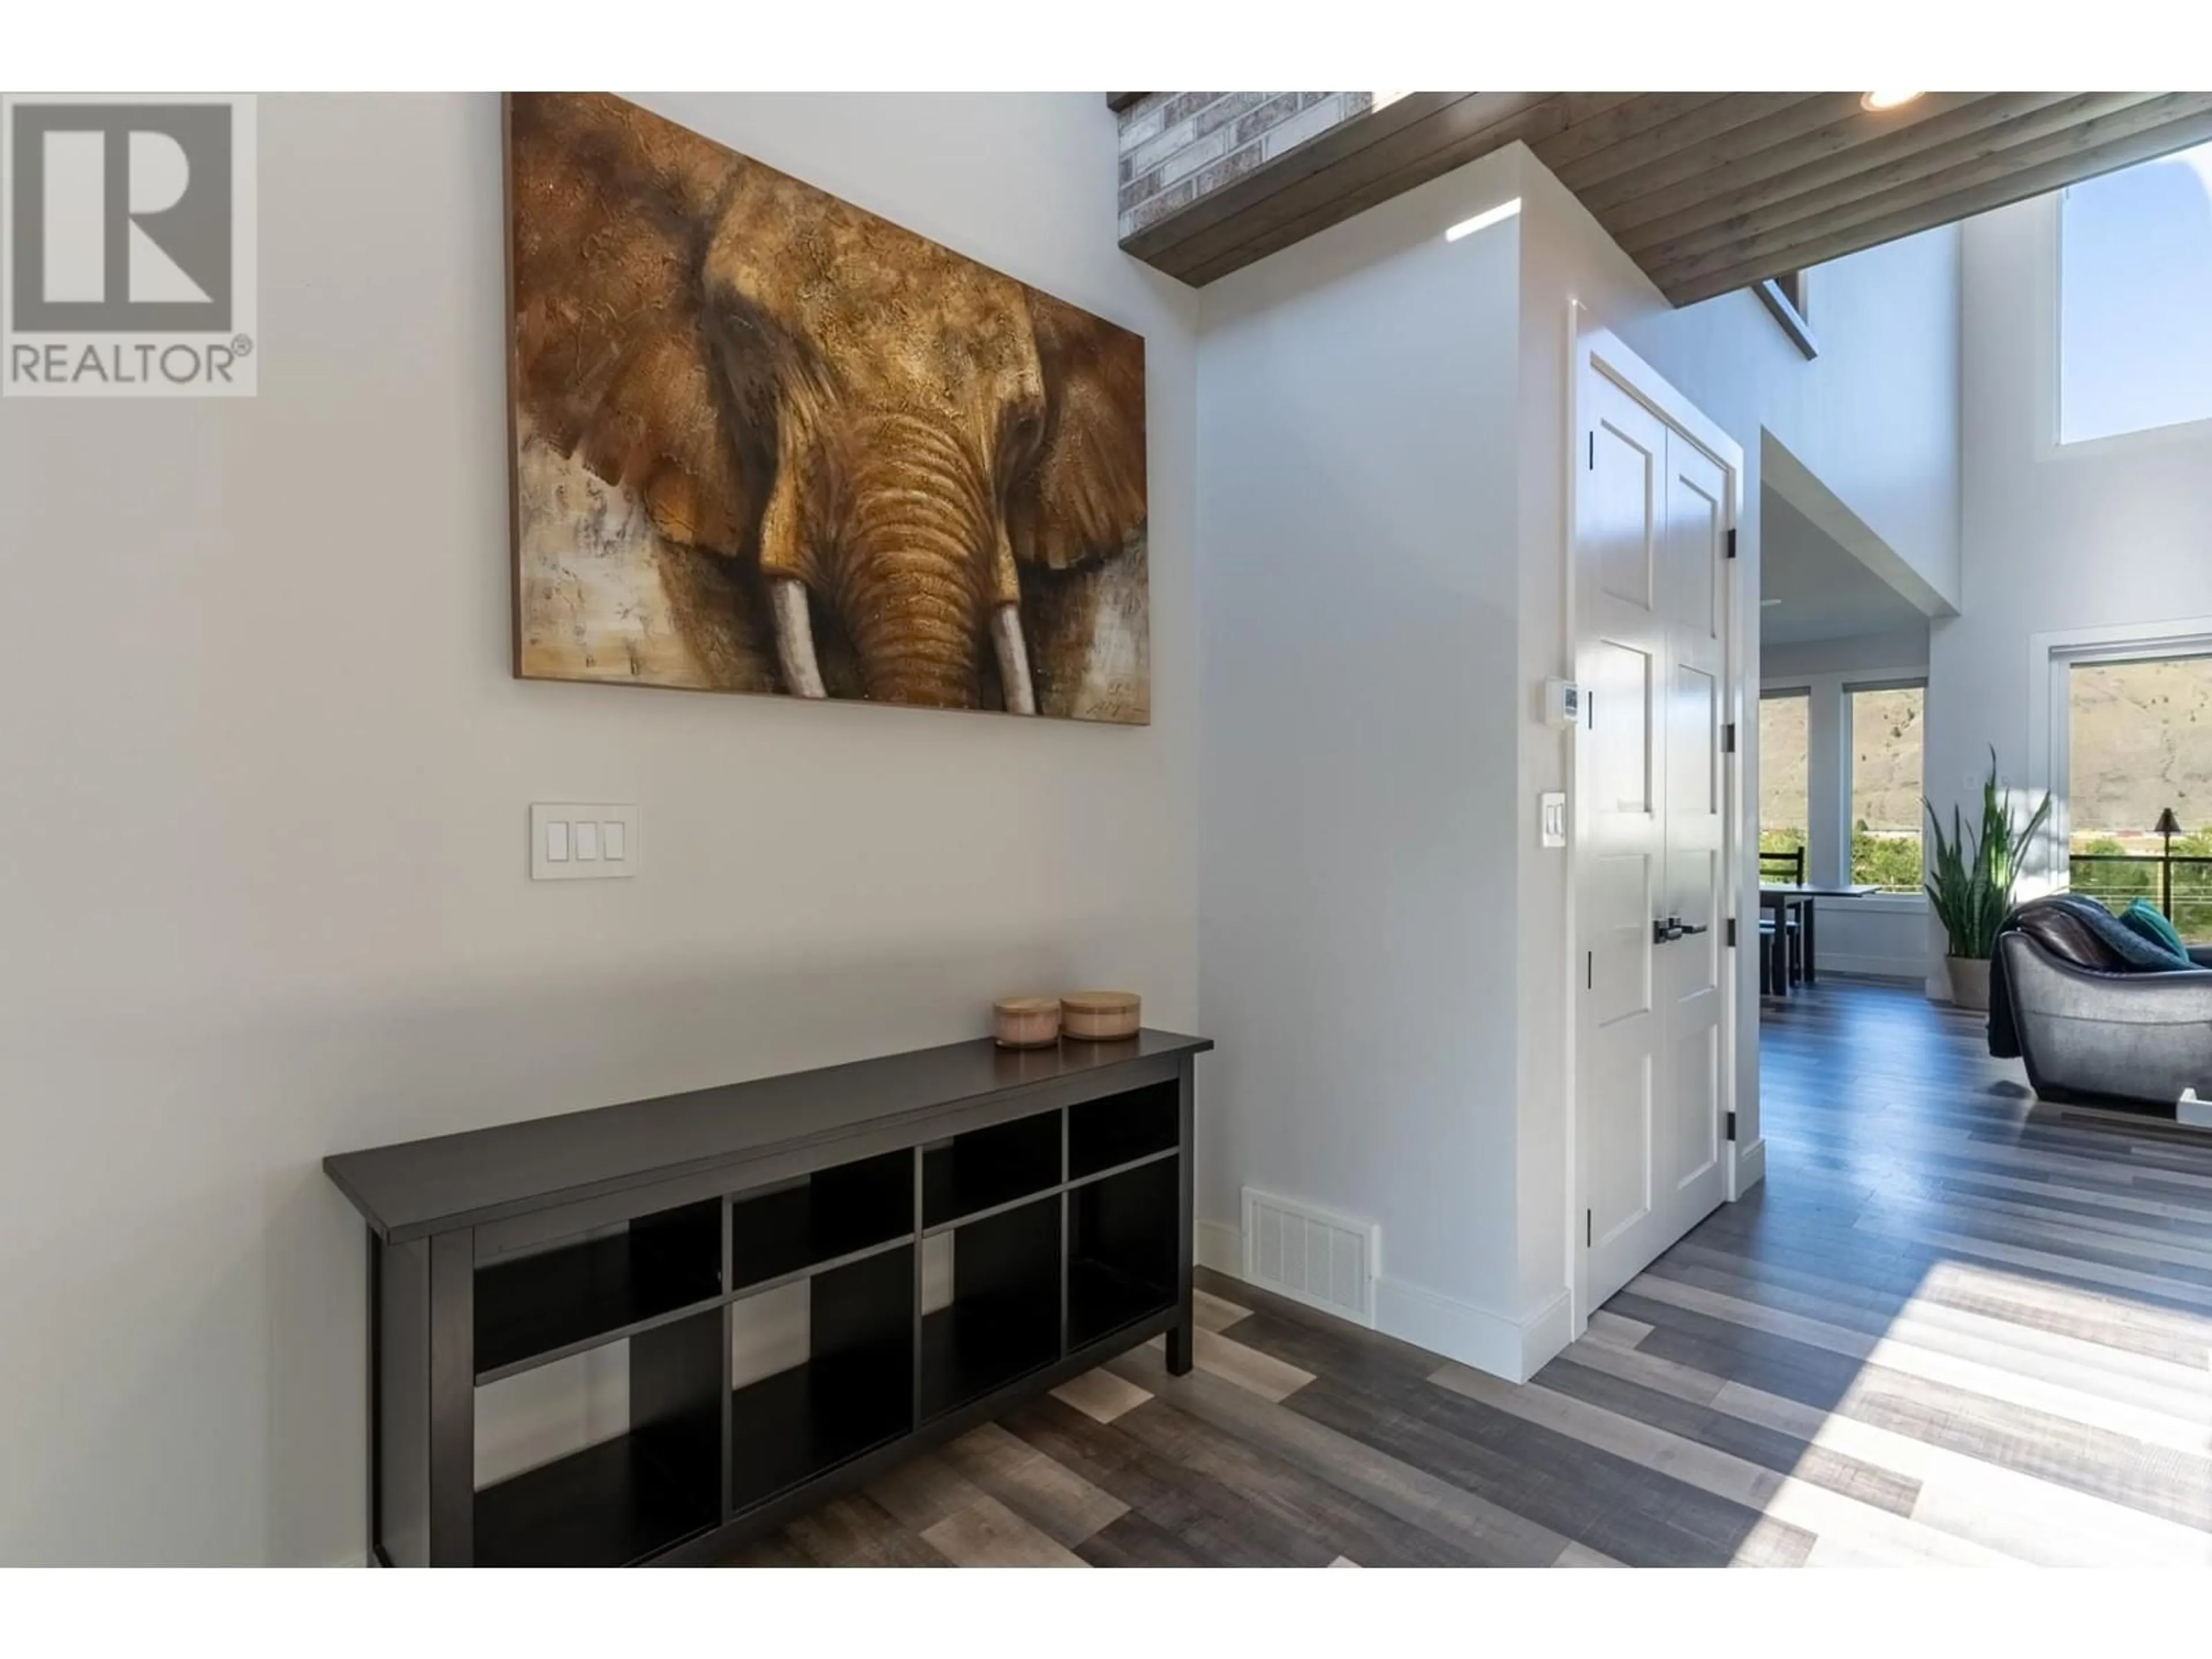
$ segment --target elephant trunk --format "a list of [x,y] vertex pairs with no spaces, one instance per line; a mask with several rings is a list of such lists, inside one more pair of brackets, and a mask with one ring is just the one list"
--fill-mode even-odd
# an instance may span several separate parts
[[848,479],[839,600],[868,698],[945,707],[971,707],[976,702],[979,653],[988,609],[989,560],[997,538],[995,508],[981,465],[943,425],[892,415],[864,436]]

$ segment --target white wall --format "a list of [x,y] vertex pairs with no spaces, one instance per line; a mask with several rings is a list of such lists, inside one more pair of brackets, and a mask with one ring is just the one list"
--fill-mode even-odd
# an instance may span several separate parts
[[[1759,513],[1763,457],[1779,445],[1869,529],[1877,544],[1942,599],[1957,590],[1959,235],[1942,228],[1822,267],[1814,274],[1820,357],[1805,360],[1753,294],[1732,294],[1682,311],[1672,308],[1565,186],[1518,145],[1522,249],[1521,428],[1522,688],[1518,831],[1522,1010],[1517,1026],[1519,1273],[1515,1317],[1533,1334],[1556,1330],[1548,1315],[1571,1267],[1572,1237],[1564,1200],[1569,1160],[1566,1068],[1571,940],[1556,920],[1565,914],[1568,864],[1535,846],[1534,793],[1569,787],[1567,748],[1534,718],[1534,687],[1545,675],[1572,672],[1565,604],[1568,450],[1571,445],[1570,320],[1611,330],[1744,449],[1738,598],[1746,618],[1756,617],[1759,596]],[[1739,1019],[1735,1058],[1740,1181],[1746,1187],[1759,1176],[1757,1020]],[[1742,833],[1753,834],[1757,796],[1756,723],[1740,708]],[[1739,1006],[1756,1007],[1756,959],[1739,951]],[[1755,873],[1746,865],[1738,914],[1755,913]]]
[[1206,288],[1200,368],[1203,770],[1200,1001],[1205,1028],[1222,1046],[1205,1073],[1200,1205],[1211,1252],[1233,1267],[1238,1187],[1248,1183],[1383,1224],[1379,1315],[1387,1329],[1466,1355],[1506,1340],[1494,1319],[1514,1303],[1513,1124],[1515,740],[1519,715],[1514,537],[1516,228],[1510,221],[1448,245],[1443,229],[1512,196],[1513,165],[1499,155],[1408,193]]
[[1751,449],[1764,429],[1838,496],[1941,599],[1956,605],[1960,592],[1960,234],[1948,225],[1819,267],[1810,272],[1819,356],[1805,360],[1752,292],[1741,291],[1677,312],[1641,302],[1608,325],[1711,417]]
[[1933,624],[1929,711],[1929,793],[1939,810],[1977,799],[1992,744],[2008,783],[2043,783],[2046,757],[2029,752],[2030,703],[2047,695],[2047,662],[2030,666],[2033,635],[2091,628],[2155,634],[2162,623],[2212,617],[2212,426],[2200,425],[2063,448],[2056,447],[2057,198],[2049,196],[1973,219],[1965,226],[1965,423],[1961,615]]
[[1916,673],[1927,672],[1929,652],[1929,628],[1925,625],[1835,639],[1762,644],[1759,655],[1761,677],[1772,685],[1818,675],[1833,675],[1861,679],[1871,678],[1871,671],[1897,669]]
[[[1538,847],[1536,793],[1568,787],[1567,742],[1540,722],[1540,682],[1572,669],[1565,619],[1571,296],[1617,330],[1747,448],[1746,494],[1755,501],[1761,435],[1771,429],[1931,582],[1955,582],[1957,235],[1942,232],[1820,272],[1832,308],[1823,360],[1808,364],[1751,295],[1674,313],[1553,176],[1517,145],[1275,255],[1205,290],[1200,405],[1203,754],[1200,1010],[1215,1037],[1200,1201],[1207,1253],[1235,1265],[1237,1187],[1249,1183],[1382,1224],[1383,1328],[1507,1375],[1522,1375],[1565,1340],[1568,1265],[1566,857]],[[1737,1054],[1747,1139],[1755,1137],[1756,1022],[1744,1021]],[[1448,245],[1446,227],[1517,197],[1520,216]],[[1745,603],[1757,613],[1757,522],[1747,513]]]
[[[1197,683],[1194,565],[1196,296],[1114,246],[1115,123],[1095,94],[969,97],[677,95],[647,100],[664,112],[1142,332],[1149,343],[1154,725],[1140,730],[510,680],[498,111],[494,98],[268,97],[261,105],[262,391],[254,401],[0,403],[0,562],[15,623],[1,665],[0,930],[10,942],[0,1016],[0,1561],[332,1562],[363,1553],[363,1234],[318,1164],[332,1152],[975,1035],[992,994],[1094,980],[1138,988],[1156,1024],[1196,1023]],[[647,864],[635,883],[532,885],[525,876],[526,805],[532,799],[631,799],[642,806]]]

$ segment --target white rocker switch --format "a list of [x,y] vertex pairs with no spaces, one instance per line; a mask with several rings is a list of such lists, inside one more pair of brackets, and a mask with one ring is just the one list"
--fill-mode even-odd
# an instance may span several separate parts
[[531,806],[531,875],[533,880],[561,880],[627,878],[636,875],[640,859],[639,814],[635,805],[618,803],[536,803]]
[[1544,792],[1540,796],[1540,844],[1546,848],[1563,848],[1568,845],[1567,799],[1564,792]]

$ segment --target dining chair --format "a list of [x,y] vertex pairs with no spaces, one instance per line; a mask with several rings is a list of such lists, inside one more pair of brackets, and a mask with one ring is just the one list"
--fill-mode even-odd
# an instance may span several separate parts
[[[1786,982],[1778,993],[1784,994],[1802,977],[1802,935],[1800,920],[1785,903],[1772,917],[1762,910],[1759,926],[1761,939],[1761,994],[1774,994],[1771,948],[1778,924],[1784,930]],[[1759,852],[1759,865],[1762,883],[1770,878],[1794,885],[1803,884],[1806,849],[1801,846],[1791,849]]]

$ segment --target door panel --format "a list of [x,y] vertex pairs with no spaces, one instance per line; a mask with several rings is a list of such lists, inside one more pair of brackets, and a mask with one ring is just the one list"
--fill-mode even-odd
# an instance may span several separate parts
[[1589,893],[1597,912],[1589,920],[1590,963],[1587,986],[1594,1023],[1602,1029],[1651,1012],[1650,920],[1655,901],[1650,860],[1641,854],[1626,853],[1599,860],[1590,872]]
[[1669,621],[1691,629],[1694,636],[1717,647],[1723,639],[1724,614],[1721,565],[1713,556],[1717,549],[1723,556],[1727,515],[1723,494],[1726,477],[1716,462],[1675,434],[1668,455],[1666,529],[1662,541],[1660,607]]
[[1718,912],[1722,898],[1716,864],[1721,849],[1723,791],[1719,680],[1713,672],[1678,659],[1673,668],[1667,710],[1667,811],[1663,834],[1667,853],[1664,913],[1696,925],[1709,925]]
[[[1717,1099],[1719,1088],[1718,1023],[1702,1024],[1680,1036],[1674,1043],[1672,1094],[1677,1101]],[[1678,1190],[1695,1188],[1719,1163],[1720,1142],[1716,1113],[1679,1113],[1670,1129],[1675,1137],[1673,1161]],[[1712,1206],[1708,1206],[1692,1218],[1692,1224]]]
[[1709,740],[1718,725],[1719,689],[1715,676],[1692,663],[1676,662],[1668,705],[1670,764],[1668,775],[1669,813],[1707,817],[1718,811],[1720,801],[1719,756]]
[[1651,796],[1654,739],[1651,702],[1654,653],[1648,646],[1607,639],[1599,641],[1590,654],[1589,718],[1594,769],[1590,783],[1603,813],[1641,816],[1648,812]]
[[1589,517],[1581,532],[1594,560],[1599,591],[1644,612],[1653,607],[1657,550],[1655,506],[1662,487],[1664,428],[1638,405],[1631,404],[1600,418],[1593,442]]
[[[1577,498],[1577,677],[1591,695],[1577,755],[1576,874],[1578,929],[1587,957],[1577,1043],[1578,1164],[1587,1217],[1586,1290],[1592,1307],[1613,1292],[1721,1201],[1724,1176],[1721,1109],[1727,778],[1721,749],[1725,698],[1727,473],[1610,379],[1593,372],[1583,389],[1591,428]],[[1704,930],[1668,939],[1667,918]]]
[[1598,1123],[1594,1126],[1601,1142],[1623,1154],[1603,1161],[1590,1194],[1592,1247],[1601,1251],[1618,1247],[1622,1240],[1632,1238],[1653,1215],[1655,1195],[1650,1184],[1657,1165],[1652,1145],[1654,1125],[1653,1066],[1651,1055],[1625,1051],[1617,1067],[1601,1080],[1596,1093]]
[[1703,933],[1689,933],[1664,948],[1663,959],[1670,970],[1668,988],[1677,1001],[1720,988],[1720,946],[1725,933],[1725,921],[1713,915],[1714,894],[1721,887],[1719,853],[1686,854],[1676,849],[1668,860],[1674,895],[1662,909],[1689,927],[1703,927]]

